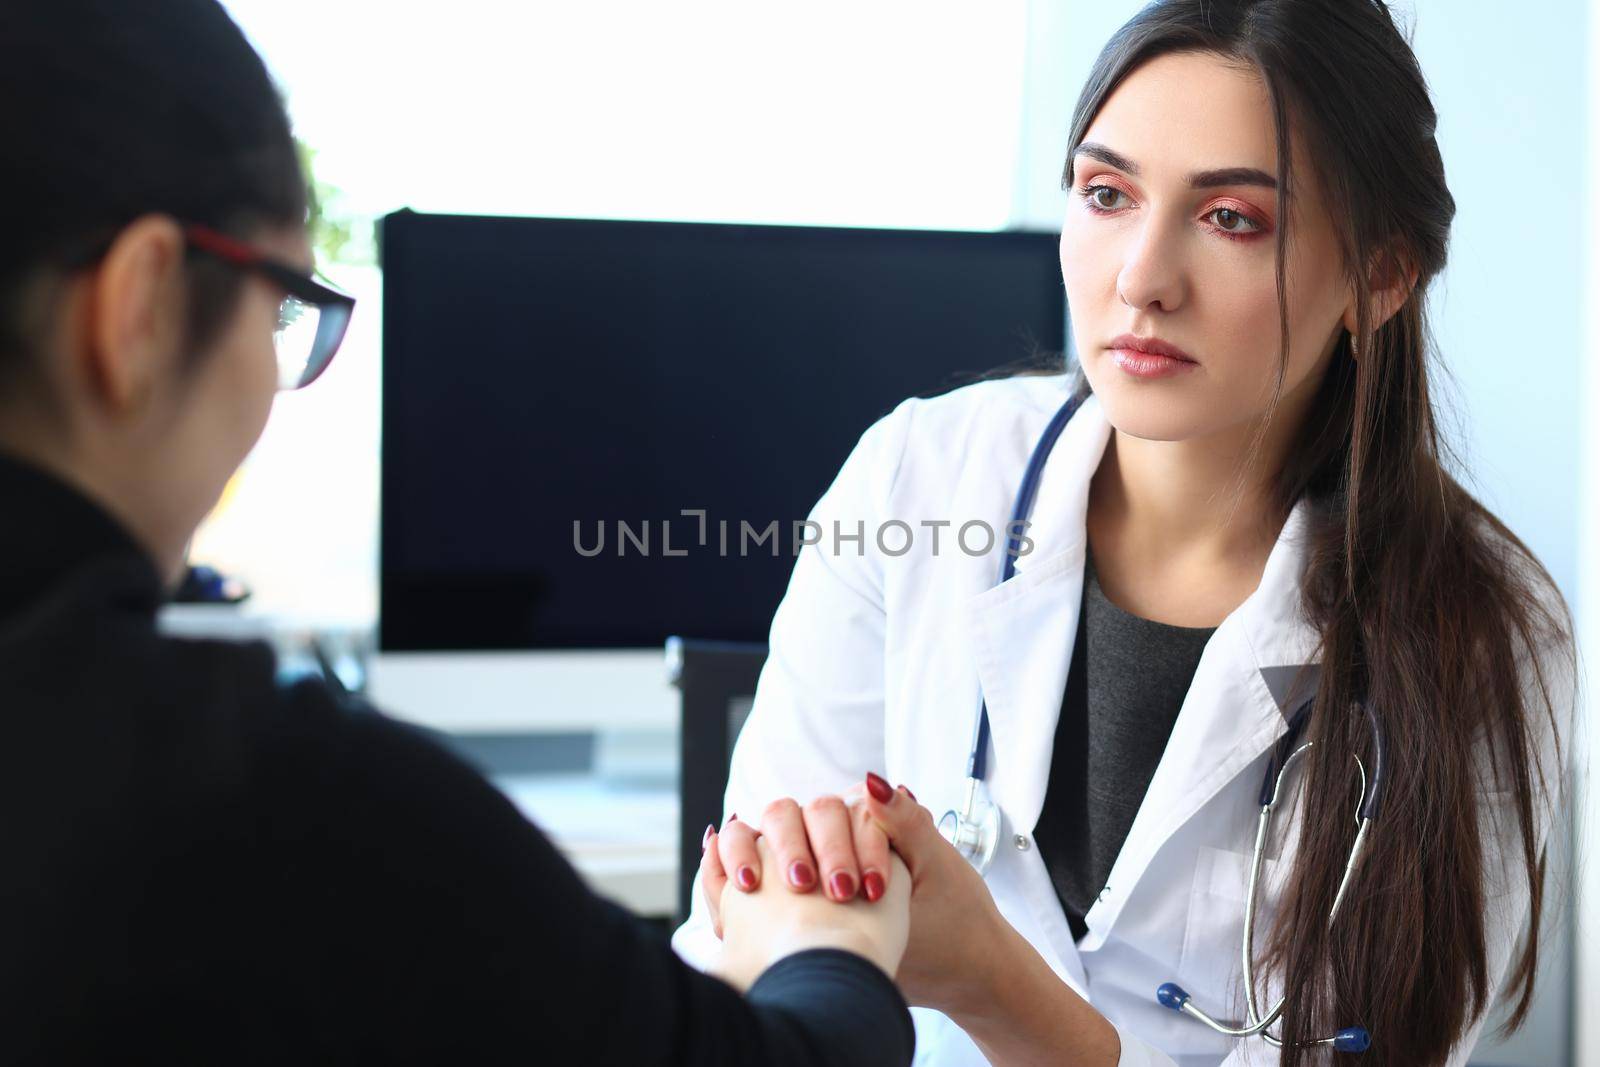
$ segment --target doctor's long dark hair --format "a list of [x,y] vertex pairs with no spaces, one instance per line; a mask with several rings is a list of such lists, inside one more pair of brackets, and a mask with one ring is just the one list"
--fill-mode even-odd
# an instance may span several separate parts
[[[1541,739],[1559,740],[1552,665],[1576,672],[1566,605],[1534,555],[1450,475],[1429,389],[1424,293],[1443,266],[1454,207],[1435,138],[1436,115],[1415,56],[1380,0],[1164,0],[1146,6],[1112,38],[1094,66],[1075,112],[1069,145],[1075,150],[1105,99],[1136,66],[1162,53],[1211,52],[1258,69],[1270,92],[1279,149],[1278,217],[1287,221],[1296,183],[1290,171],[1290,130],[1305,140],[1359,298],[1357,361],[1346,333],[1275,488],[1282,515],[1304,496],[1312,504],[1311,543],[1302,585],[1304,611],[1321,634],[1322,670],[1308,737],[1320,741],[1310,753],[1299,848],[1257,970],[1281,980],[1288,997],[1280,1033],[1287,1043],[1313,1041],[1347,1025],[1365,1025],[1374,1040],[1362,1063],[1414,1067],[1441,1063],[1480,1013],[1495,979],[1513,1005],[1504,1030],[1516,1030],[1526,1020],[1537,970],[1545,865],[1534,835],[1563,764]],[[1370,747],[1353,699],[1371,699],[1388,740],[1385,810],[1334,930],[1326,922],[1354,834],[1360,786],[1347,755]],[[1526,930],[1503,975],[1490,975],[1485,912],[1495,906],[1487,825],[1503,819],[1508,878],[1524,879],[1532,901]],[[1417,284],[1399,312],[1374,330],[1369,275],[1349,265],[1375,263],[1381,270],[1416,269]],[[1283,353],[1289,352],[1284,225],[1277,234],[1277,273]],[[1288,1046],[1282,1065],[1324,1062],[1319,1050]]]

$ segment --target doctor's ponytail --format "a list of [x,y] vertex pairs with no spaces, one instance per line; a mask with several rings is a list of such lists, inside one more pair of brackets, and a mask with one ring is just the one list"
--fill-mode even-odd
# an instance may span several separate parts
[[[1097,61],[1077,106],[1069,146],[1076,148],[1105,99],[1136,66],[1162,53],[1204,50],[1258,68],[1271,95],[1281,170],[1277,217],[1289,220],[1291,132],[1306,139],[1358,298],[1359,362],[1346,333],[1275,488],[1282,515],[1303,498],[1312,505],[1311,544],[1302,586],[1304,611],[1321,635],[1322,672],[1308,736],[1312,739],[1299,845],[1260,968],[1287,992],[1281,1064],[1323,1062],[1301,1044],[1357,1022],[1373,1035],[1363,1064],[1406,1067],[1442,1064],[1488,1007],[1488,993],[1498,983],[1512,1005],[1504,1030],[1516,1030],[1527,1019],[1537,969],[1546,860],[1537,845],[1562,785],[1559,716],[1570,712],[1561,679],[1576,676],[1570,617],[1552,581],[1526,546],[1451,477],[1429,387],[1424,292],[1443,267],[1454,206],[1435,137],[1436,116],[1414,54],[1380,0],[1157,0],[1119,30]],[[1361,783],[1350,771],[1348,753],[1370,748],[1355,700],[1370,699],[1387,738],[1386,808],[1333,931],[1326,922],[1353,837]],[[1491,974],[1486,915],[1499,904],[1503,876],[1529,893],[1528,930],[1501,974]],[[1416,270],[1417,285],[1394,317],[1373,328],[1367,270]],[[1281,350],[1288,351],[1286,225],[1277,232]],[[1507,870],[1489,869],[1503,853]]]

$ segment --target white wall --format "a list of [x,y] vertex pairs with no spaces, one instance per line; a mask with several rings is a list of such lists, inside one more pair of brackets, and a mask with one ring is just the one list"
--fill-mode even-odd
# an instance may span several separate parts
[[[1584,434],[1579,495],[1581,503],[1579,587],[1580,633],[1590,693],[1600,675],[1600,560],[1595,549],[1600,545],[1600,422],[1592,414],[1600,409],[1600,131],[1600,6],[1589,4],[1586,38],[1585,186],[1577,233],[1588,254],[1584,266],[1584,286],[1580,302],[1586,320],[1579,355],[1585,378],[1579,393],[1587,419],[1581,419]],[[1590,1010],[1575,1010],[1574,1064],[1600,1064],[1600,1021],[1591,1007],[1600,1003],[1600,866],[1594,859],[1600,852],[1600,789],[1596,789],[1593,767],[1600,767],[1600,732],[1594,729],[1592,713],[1587,721],[1587,743],[1579,752],[1588,772],[1581,803],[1577,841],[1582,859],[1575,888],[1574,1006],[1588,1006]]]
[[[1415,46],[1440,114],[1439,139],[1457,208],[1450,264],[1431,305],[1439,348],[1454,379],[1467,472],[1482,498],[1540,557],[1582,619],[1589,619],[1600,605],[1581,599],[1578,574],[1584,437],[1580,417],[1585,360],[1585,244],[1576,221],[1585,209],[1585,148],[1596,114],[1587,108],[1585,71],[1591,67],[1584,0],[1535,0],[1519,5],[1513,18],[1504,4],[1482,0],[1416,0]],[[1534,1015],[1524,1030],[1503,1046],[1480,1045],[1475,1062],[1547,1067],[1600,1061],[1572,1055],[1572,952],[1578,943],[1593,944],[1569,907],[1548,952]],[[1552,886],[1552,903],[1582,901],[1585,887]]]
[[1025,0],[998,0],[978,6],[947,0],[821,0],[799,7],[726,0],[589,0],[585,2],[460,0],[444,5],[407,0],[223,0],[283,84],[298,132],[319,150],[318,169],[375,215],[405,205],[424,211],[989,229],[1006,218],[1017,131]]

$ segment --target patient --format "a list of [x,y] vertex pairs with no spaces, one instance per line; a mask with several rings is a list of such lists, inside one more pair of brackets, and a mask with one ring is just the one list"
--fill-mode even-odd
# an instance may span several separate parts
[[717,980],[680,964],[661,935],[589,893],[547,840],[475,773],[412,731],[309,682],[282,690],[267,646],[163,638],[154,619],[193,532],[262,431],[277,388],[309,385],[336,351],[352,302],[311,279],[305,184],[284,112],[260,61],[215,0],[15,0],[0,7],[0,132],[7,147],[8,228],[0,248],[0,890],[0,1063],[292,1063],[909,1064],[913,1044],[908,1009],[890,979],[906,946],[910,876],[892,860],[883,891],[845,907],[778,888],[731,895],[720,912],[728,947]]

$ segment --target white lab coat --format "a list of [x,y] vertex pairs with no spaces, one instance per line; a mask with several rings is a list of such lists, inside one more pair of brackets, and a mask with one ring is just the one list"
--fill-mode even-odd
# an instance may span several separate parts
[[[1313,661],[1317,637],[1297,611],[1305,506],[1294,509],[1272,550],[1258,589],[1224,620],[1207,643],[1166,748],[1101,895],[1085,916],[1088,934],[1076,944],[1032,836],[1041,808],[1081,602],[1088,486],[1111,433],[1099,401],[1091,396],[1069,423],[1047,462],[1028,533],[1034,544],[1010,580],[996,587],[1004,531],[1024,469],[1042,428],[1066,397],[1067,378],[1058,374],[979,382],[935,398],[907,400],[867,430],[810,517],[822,528],[822,543],[802,549],[770,632],[770,654],[734,752],[725,809],[753,821],[773,798],[843,792],[874,770],[910,787],[936,816],[959,803],[981,688],[992,720],[989,789],[1002,814],[1002,844],[986,879],[1000,910],[1066,982],[1115,1025],[1122,1041],[1121,1066],[1276,1063],[1277,1051],[1259,1039],[1232,1040],[1156,1003],[1157,986],[1176,980],[1213,1016],[1243,1017],[1239,956],[1244,902],[1261,779],[1272,743],[1287,729],[1281,706],[1296,668]],[[1508,857],[1506,894],[1489,918],[1488,972],[1498,989],[1528,907],[1518,862]],[[961,1067],[986,1063],[964,1032],[937,1012],[917,1009],[918,1064]],[[1297,809],[1289,807],[1276,820],[1283,839],[1268,852],[1260,930],[1267,928],[1298,829]],[[705,967],[717,949],[697,887],[693,915],[674,936],[674,946],[688,961]],[[992,551],[972,556],[956,543],[960,526],[979,519],[1002,535]],[[1571,708],[1570,678],[1557,680],[1558,711]],[[970,528],[966,544],[975,553],[986,546],[982,529]],[[1478,1032],[1474,1029],[1450,1063],[1464,1063]],[[911,547],[899,526],[876,532],[890,518],[911,527]],[[935,548],[927,522],[946,520]]]

